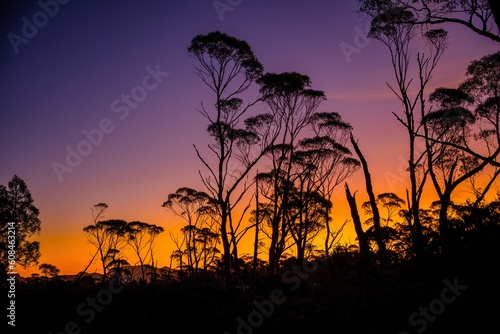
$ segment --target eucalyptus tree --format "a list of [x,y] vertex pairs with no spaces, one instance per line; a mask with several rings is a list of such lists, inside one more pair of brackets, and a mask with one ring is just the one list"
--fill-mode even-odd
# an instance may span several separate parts
[[177,256],[181,256],[181,262],[184,254],[187,258],[188,269],[192,277],[197,276],[200,265],[205,272],[211,264],[215,261],[218,251],[217,246],[219,239],[219,235],[215,229],[215,207],[217,204],[207,193],[198,191],[194,189],[184,187],[178,189],[175,193],[169,194],[167,200],[161,205],[184,220],[188,224],[182,227],[183,241],[177,241]]
[[[196,73],[203,83],[207,85],[214,94],[215,101],[213,110],[207,110],[202,103],[201,112],[208,122],[207,131],[214,141],[207,146],[214,157],[213,161],[203,156],[195,145],[196,153],[208,172],[208,176],[200,175],[209,195],[217,202],[216,208],[223,250],[223,262],[226,281],[232,279],[232,269],[236,269],[238,253],[237,244],[241,237],[241,219],[233,218],[235,206],[239,205],[250,185],[247,181],[250,170],[255,166],[274,139],[272,131],[273,115],[255,116],[248,118],[250,107],[254,106],[260,99],[259,97],[245,105],[241,97],[243,93],[247,93],[252,83],[262,75],[263,67],[254,54],[248,43],[217,31],[194,37],[187,51],[197,60],[198,64],[195,68]],[[241,127],[247,116],[247,127]]]
[[[394,251],[394,243],[399,241],[400,234],[396,229],[396,224],[399,223],[396,217],[401,217],[401,211],[405,201],[397,195],[393,193],[383,193],[376,196],[376,208],[381,210],[379,214],[380,224],[377,231],[376,224],[373,223],[374,219],[373,205],[372,205],[371,201],[367,201],[362,204],[362,207],[369,218],[365,222],[365,224],[372,225],[365,231],[367,239],[371,242],[380,243],[379,238],[382,241],[386,250],[388,256],[391,251]],[[381,214],[385,208],[385,215]]]
[[104,212],[108,206],[104,203],[100,203],[95,205],[93,209],[94,223],[83,228],[83,231],[87,233],[87,239],[91,245],[95,247],[101,263],[103,273],[102,280],[104,281],[107,279],[109,271],[117,270],[117,271],[121,270],[122,266],[128,264],[122,252],[127,245],[127,236],[128,226],[126,221],[118,219],[100,220]]
[[128,244],[137,256],[141,270],[141,281],[146,282],[146,266],[150,261],[152,270],[155,268],[154,257],[154,241],[164,231],[163,227],[139,221],[133,221],[128,223],[126,231]]
[[495,71],[500,70],[500,53],[497,53],[495,62],[495,55],[485,56],[481,61],[472,63],[468,71],[469,77],[457,89],[445,88],[438,88],[430,96],[430,100],[435,104],[435,109],[427,114],[423,120],[424,135],[429,166],[429,174],[439,199],[439,229],[441,236],[444,240],[448,239],[451,226],[448,214],[453,192],[466,181],[473,180],[485,172],[487,167],[493,165],[494,172],[483,189],[474,188],[476,198],[475,207],[483,199],[500,173],[497,158],[500,151],[499,116],[500,102],[498,91],[498,86],[500,82],[500,75]]
[[[405,128],[407,133],[409,146],[408,167],[410,186],[408,193],[408,203],[410,215],[408,222],[410,224],[415,246],[419,254],[425,247],[420,220],[420,203],[428,172],[426,166],[423,162],[426,157],[425,153],[419,152],[417,143],[418,135],[422,130],[420,122],[428,111],[425,93],[433,73],[447,47],[447,32],[441,29],[420,31],[414,23],[416,15],[409,9],[404,6],[400,7],[389,1],[383,7],[372,10],[370,1],[363,5],[362,11],[371,15],[372,22],[369,36],[382,42],[388,48],[396,85],[387,84],[401,104],[402,111],[398,113],[393,112],[396,118]],[[409,51],[416,39],[422,40],[426,43],[424,49],[418,52],[415,60],[416,70],[412,73],[412,57]]]
[[58,276],[59,276],[60,270],[54,265],[46,263],[45,263],[38,265],[38,268],[43,276],[49,278],[54,278]]
[[308,76],[294,72],[285,72],[283,73],[268,73],[259,78],[258,82],[261,86],[260,91],[262,95],[262,100],[276,118],[275,132],[278,136],[271,146],[266,151],[266,156],[271,166],[269,171],[259,173],[257,177],[262,197],[267,200],[269,204],[262,208],[268,219],[266,223],[269,229],[268,271],[275,274],[280,258],[288,244],[290,228],[286,219],[288,215],[287,211],[289,207],[288,203],[296,176],[292,171],[293,166],[292,157],[303,131],[310,125],[312,116],[319,106],[325,99],[324,92],[311,89],[311,81]]
[[496,0],[359,0],[360,8],[360,12],[365,13],[373,17],[383,13],[388,16],[387,10],[391,8],[402,8],[412,14],[411,16],[403,16],[397,17],[397,22],[417,26],[423,26],[436,25],[448,23],[459,25],[465,27],[478,34],[500,43],[500,3]]
[[344,121],[338,112],[315,112],[310,119],[310,126],[313,136],[301,139],[294,155],[296,157],[295,163],[301,166],[302,172],[306,179],[307,188],[307,193],[317,193],[323,200],[322,210],[323,214],[322,220],[326,231],[324,246],[325,256],[328,256],[334,244],[340,235],[346,222],[340,225],[339,229],[332,229],[332,219],[330,213],[333,205],[332,201],[333,193],[337,186],[343,182],[357,170],[360,165],[359,161],[353,158],[352,154],[348,147],[349,141],[349,135],[352,130],[352,126]]
[[370,247],[368,238],[365,231],[363,229],[362,224],[357,205],[356,198],[356,192],[352,193],[347,182],[344,185],[346,197],[349,206],[352,219],[356,235],[358,240],[360,256],[363,261],[365,261],[369,258],[370,254]]
[[473,145],[466,143],[462,145],[452,143],[448,144],[463,151],[482,161],[484,160],[496,167],[500,167],[500,163],[497,159],[500,149],[500,52],[496,52],[482,57],[481,59],[472,61],[469,65],[466,72],[466,79],[459,85],[458,90],[472,97],[474,102],[473,106],[474,108],[473,112],[476,119],[476,129],[473,136],[481,140],[484,147],[483,153],[474,149]]

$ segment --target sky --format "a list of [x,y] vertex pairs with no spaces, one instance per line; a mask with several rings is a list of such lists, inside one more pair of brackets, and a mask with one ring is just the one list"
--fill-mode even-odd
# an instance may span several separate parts
[[[404,176],[403,164],[406,154],[404,130],[391,113],[400,111],[400,107],[387,85],[393,77],[387,50],[380,42],[366,38],[367,21],[356,12],[356,1],[241,0],[143,1],[112,1],[44,0],[37,1],[7,1],[2,4],[2,34],[0,72],[0,184],[6,185],[15,173],[26,182],[40,212],[41,234],[33,239],[41,242],[41,262],[54,264],[65,274],[74,274],[83,269],[90,259],[91,248],[82,229],[92,223],[91,207],[102,201],[109,206],[106,218],[142,221],[164,227],[166,231],[157,240],[157,257],[160,266],[168,264],[172,243],[168,232],[178,233],[182,223],[160,205],[181,186],[203,190],[198,171],[205,172],[192,146],[207,147],[206,121],[198,111],[202,100],[207,106],[214,102],[211,92],[193,72],[195,61],[186,50],[194,36],[218,30],[248,42],[267,73],[295,71],[310,76],[313,89],[324,91],[327,99],[317,111],[336,111],[351,125],[370,166],[376,192],[400,191],[406,185],[388,181],[387,176]],[[430,85],[453,87],[462,82],[468,62],[499,50],[498,45],[463,28],[451,26],[449,45]],[[340,223],[349,218],[343,188],[338,188],[334,201],[334,221]],[[352,190],[359,190],[359,203],[365,200],[362,173],[357,173],[348,180]],[[355,241],[349,224],[344,236],[346,243]],[[79,151],[86,155],[78,157],[72,152]],[[32,267],[25,274],[36,272]],[[346,47],[354,51],[347,55]],[[221,6],[218,12],[213,4]]]

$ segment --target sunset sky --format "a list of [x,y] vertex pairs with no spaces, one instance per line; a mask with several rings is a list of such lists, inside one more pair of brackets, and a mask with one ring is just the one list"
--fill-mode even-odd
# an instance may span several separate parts
[[[393,75],[386,48],[376,40],[367,41],[361,33],[365,31],[366,21],[355,12],[357,0],[328,1],[319,0],[233,1],[232,10],[219,15],[210,1],[72,1],[63,5],[23,44],[13,47],[8,37],[11,32],[21,36],[25,21],[42,20],[41,7],[34,0],[23,6],[14,1],[10,7],[3,3],[0,79],[0,184],[6,184],[15,173],[26,182],[39,209],[42,223],[40,263],[53,263],[65,274],[74,274],[83,269],[90,259],[91,248],[82,229],[92,222],[91,206],[104,201],[109,207],[106,218],[142,221],[163,226],[166,232],[157,239],[157,257],[160,266],[167,265],[172,245],[168,231],[177,232],[183,224],[160,206],[169,194],[184,186],[203,190],[197,170],[204,170],[193,149],[193,144],[206,149],[206,121],[197,110],[203,100],[209,106],[214,101],[210,91],[193,72],[195,61],[186,50],[193,36],[218,30],[248,42],[267,72],[295,71],[310,76],[314,89],[323,90],[328,98],[317,110],[338,112],[354,127],[354,133],[370,165],[376,193],[393,191],[402,195],[405,184],[390,184],[385,177],[389,173],[400,176],[406,152],[404,130],[391,113],[400,111],[399,105],[385,82],[392,82]],[[466,68],[470,61],[499,50],[498,45],[461,27],[450,27],[449,47],[442,59],[431,85],[453,87],[463,80]],[[57,176],[54,169],[55,162],[66,165],[67,147],[74,149],[86,138],[84,133],[100,127],[107,131],[72,170]],[[342,188],[337,188],[333,220],[339,224],[348,218],[347,205]],[[359,172],[348,181],[352,190],[359,190],[358,203],[366,200],[362,176]],[[133,108],[126,108],[121,96],[132,92],[148,94]],[[347,44],[359,48],[347,59],[340,47]],[[355,242],[350,224],[344,236],[345,242]],[[153,76],[144,82],[145,75],[158,71],[156,82]],[[37,272],[34,267],[25,274]],[[150,87],[142,90],[136,86]]]

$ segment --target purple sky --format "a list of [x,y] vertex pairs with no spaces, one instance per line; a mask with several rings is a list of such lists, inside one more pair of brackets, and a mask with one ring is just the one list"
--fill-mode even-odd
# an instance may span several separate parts
[[[0,184],[6,184],[15,173],[25,180],[41,212],[42,228],[42,262],[51,262],[65,271],[83,267],[88,259],[84,258],[73,266],[71,259],[58,262],[54,255],[73,247],[86,247],[82,228],[91,223],[90,206],[105,201],[110,207],[107,217],[143,221],[167,227],[170,217],[161,206],[167,195],[183,185],[202,189],[197,172],[202,168],[191,145],[206,146],[206,120],[196,111],[202,100],[209,106],[213,101],[210,92],[192,71],[195,63],[186,50],[193,36],[219,30],[248,42],[268,72],[296,71],[310,76],[314,89],[324,90],[328,98],[319,111],[337,111],[354,126],[354,131],[375,175],[375,186],[380,192],[391,191],[383,176],[385,172],[398,173],[399,157],[405,156],[405,132],[390,113],[399,107],[384,82],[393,80],[387,51],[380,42],[358,39],[363,45],[348,62],[340,47],[343,42],[354,46],[357,32],[365,28],[366,22],[354,12],[357,1],[334,1],[231,1],[239,4],[223,14],[224,20],[220,19],[211,1],[82,1],[72,0],[60,8],[44,25],[41,7],[34,1],[24,5],[3,5],[0,80]],[[453,27],[450,36],[450,45],[436,72],[432,86],[452,86],[462,80],[469,61],[498,50],[498,45],[465,29]],[[107,123],[108,131],[82,160],[70,173],[63,173],[61,183],[53,169],[54,160],[65,165],[68,145],[74,150],[85,137],[82,131],[98,128],[101,122]],[[147,83],[151,88],[144,99],[124,118],[122,113],[113,112],[111,104],[123,94],[144,93],[143,80],[148,73],[147,67],[170,73],[156,82],[151,77]],[[9,39],[9,32],[22,36],[23,16],[31,23],[35,16],[42,23],[36,35],[19,45],[17,54]],[[361,175],[355,175],[352,182],[361,181]]]

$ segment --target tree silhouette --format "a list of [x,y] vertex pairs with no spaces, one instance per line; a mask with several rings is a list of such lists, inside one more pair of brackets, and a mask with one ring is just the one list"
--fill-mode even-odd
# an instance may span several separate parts
[[289,197],[296,177],[292,172],[293,164],[292,157],[301,134],[311,121],[311,117],[325,97],[323,92],[311,89],[310,77],[294,72],[279,73],[267,73],[257,80],[261,86],[260,91],[263,97],[263,101],[277,118],[277,132],[278,136],[274,145],[267,150],[266,154],[272,166],[270,171],[257,175],[263,197],[269,201],[267,208],[262,208],[268,219],[267,224],[271,230],[269,234],[270,241],[269,248],[269,272],[275,274],[280,259],[288,243],[290,227],[286,221]]
[[39,241],[29,241],[30,237],[40,232],[41,228],[41,223],[38,217],[40,211],[34,206],[34,201],[28,188],[24,180],[15,174],[6,186],[0,184],[0,277],[6,274],[9,263],[8,257],[9,251],[15,251],[15,263],[25,268],[37,264],[40,257]]
[[[365,233],[368,242],[376,243],[377,245],[382,241],[386,249],[386,260],[389,260],[391,255],[393,260],[400,256],[399,249],[396,249],[395,244],[400,243],[404,237],[400,234],[408,232],[402,228],[402,223],[399,222],[394,218],[402,216],[402,207],[406,202],[394,193],[383,193],[378,195],[375,200],[376,208],[385,209],[385,215],[380,214],[380,225],[377,229],[373,221],[374,221],[373,206],[371,201],[367,201],[362,204],[365,214],[370,217],[364,223],[370,226]],[[399,232],[398,227],[401,229]]]
[[442,108],[444,113],[451,118],[457,120],[466,116],[467,111],[460,107],[464,96],[469,96],[474,103],[475,110],[473,111],[474,123],[476,127],[475,131],[470,134],[473,139],[482,141],[482,145],[485,150],[477,150],[466,142],[458,143],[451,141],[446,141],[439,138],[430,138],[431,141],[458,149],[481,161],[486,161],[493,166],[500,167],[500,163],[497,159],[500,152],[500,73],[500,51],[483,57],[481,59],[472,61],[469,65],[466,72],[467,78],[456,90],[441,88],[436,90],[434,99],[441,102]]
[[164,229],[159,226],[138,221],[129,222],[126,231],[128,239],[127,240],[129,245],[137,256],[141,269],[141,282],[146,282],[146,274],[145,267],[148,262],[151,262],[151,267],[154,271],[155,266],[153,253],[154,249],[154,241],[159,234],[163,233]]
[[57,267],[51,264],[43,263],[44,264],[40,264],[38,268],[44,277],[45,276],[51,278],[57,277],[59,275],[60,271]]
[[[195,149],[198,157],[208,171],[209,177],[202,176],[202,180],[210,195],[217,203],[217,211],[220,227],[220,232],[223,249],[224,274],[227,283],[232,279],[232,269],[237,270],[238,244],[242,215],[240,219],[233,217],[234,209],[239,203],[250,186],[246,181],[250,171],[257,163],[275,137],[270,132],[271,127],[267,115],[256,120],[255,116],[251,118],[245,129],[238,128],[247,112],[259,99],[244,106],[243,101],[239,96],[246,91],[255,80],[262,74],[263,68],[247,43],[223,33],[216,31],[205,35],[199,35],[194,38],[188,48],[189,53],[195,57],[199,64],[195,68],[198,76],[215,94],[215,112],[207,111],[202,104],[201,114],[209,121],[207,131],[214,141],[209,148],[216,158],[215,164],[211,165],[200,153],[195,145]],[[259,131],[254,128],[258,123]]]
[[[182,267],[182,259],[186,254],[188,267],[191,277],[196,277],[201,266],[204,272],[214,263],[218,252],[217,245],[219,241],[219,236],[215,229],[215,220],[216,216],[215,207],[216,203],[208,194],[186,187],[178,189],[175,193],[169,194],[167,200],[161,205],[178,216],[184,219],[187,223],[181,230],[183,234],[183,241],[178,241],[175,237],[174,240],[178,248],[175,255]],[[183,251],[184,244],[186,249]]]
[[369,197],[369,201],[371,210],[373,216],[372,220],[373,226],[374,236],[377,243],[379,256],[384,263],[386,262],[386,247],[384,239],[382,235],[382,229],[380,220],[380,216],[376,200],[374,193],[372,184],[371,175],[368,168],[368,164],[352,134],[351,133],[350,139],[353,146],[361,162],[363,169],[365,181],[366,190]]
[[[378,17],[381,19],[390,17],[395,19],[398,24],[407,24],[425,27],[429,25],[436,25],[450,23],[463,26],[480,35],[488,38],[496,42],[500,42],[500,6],[497,1],[493,0],[387,0],[359,0],[360,7],[359,12],[367,14],[372,17]],[[390,15],[398,10],[404,10],[411,14],[407,16]]]
[[[309,139],[302,140],[300,143],[302,147],[306,149],[313,158],[309,164],[315,167],[310,175],[314,180],[316,190],[325,200],[333,205],[332,200],[333,193],[337,186],[343,182],[349,177],[358,169],[360,165],[359,161],[353,158],[351,152],[347,147],[349,140],[349,135],[352,130],[352,125],[343,121],[339,113],[333,112],[319,112],[311,116],[311,126],[315,136]],[[338,229],[332,230],[331,206],[324,206],[324,220],[326,224],[325,251],[326,258],[328,258],[333,247],[344,227],[347,221],[342,224]]]
[[410,66],[412,59],[409,50],[413,40],[418,37],[416,27],[413,23],[415,14],[408,8],[395,8],[390,6],[384,7],[384,11],[367,11],[368,15],[373,15],[371,28],[369,36],[382,42],[389,50],[391,62],[397,86],[388,85],[402,105],[403,109],[402,115],[393,112],[398,121],[405,127],[408,136],[409,146],[408,169],[410,182],[409,197],[408,201],[410,216],[408,221],[410,225],[417,253],[421,253],[425,247],[420,220],[420,202],[427,177],[428,170],[422,160],[426,158],[426,154],[417,152],[417,144],[418,134],[421,130],[419,119],[423,119],[427,111],[425,92],[433,73],[447,46],[447,32],[441,29],[422,31],[420,36],[425,42],[425,49],[417,54],[416,60],[417,68],[417,78],[416,93],[412,94],[415,82],[410,73]]
[[105,281],[108,277],[108,273],[111,271],[119,272],[123,266],[128,264],[121,253],[127,244],[127,238],[128,226],[126,221],[117,219],[104,220],[100,220],[108,206],[104,203],[100,203],[95,205],[94,204],[93,213],[94,223],[83,228],[83,231],[87,233],[87,238],[90,244],[91,244],[95,247],[100,259],[103,272],[102,280]]
[[473,177],[485,168],[487,161],[479,161],[465,152],[451,146],[435,142],[436,139],[448,143],[468,146],[471,138],[471,126],[475,121],[474,115],[468,110],[461,106],[464,100],[473,101],[472,97],[454,90],[437,89],[430,97],[431,101],[438,101],[438,109],[427,114],[423,120],[425,134],[429,168],[429,174],[439,199],[439,229],[443,243],[448,243],[449,223],[448,210],[451,204],[452,193],[459,185]]

